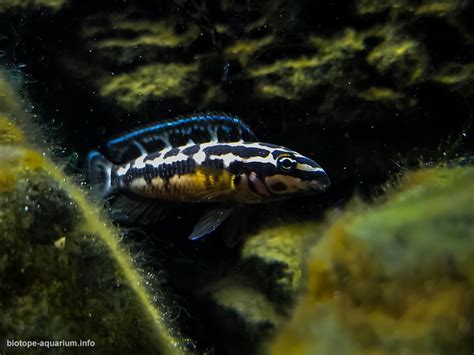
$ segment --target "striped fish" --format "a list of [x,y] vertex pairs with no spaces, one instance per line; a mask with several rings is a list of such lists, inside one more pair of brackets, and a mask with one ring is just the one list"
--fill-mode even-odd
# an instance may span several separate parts
[[230,216],[235,206],[275,201],[303,194],[321,192],[331,184],[324,170],[314,161],[290,149],[272,144],[259,142],[249,127],[236,117],[223,114],[197,114],[189,117],[181,117],[171,121],[162,122],[139,128],[106,142],[103,154],[93,151],[89,153],[88,159],[90,182],[99,185],[104,196],[122,196],[125,200],[121,207],[128,210],[127,214],[131,220],[151,220],[162,217],[159,204],[165,206],[165,202],[204,203],[211,205],[198,222],[189,239],[197,239],[213,231]]

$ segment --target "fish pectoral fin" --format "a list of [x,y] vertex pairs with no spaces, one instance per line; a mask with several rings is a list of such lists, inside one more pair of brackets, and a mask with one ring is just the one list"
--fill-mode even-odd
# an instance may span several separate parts
[[170,205],[160,200],[143,198],[135,196],[121,195],[116,197],[112,200],[111,205],[115,219],[120,222],[146,225],[155,223],[164,219],[167,217]]
[[212,232],[218,228],[228,217],[232,213],[233,207],[218,206],[207,209],[203,215],[200,218],[189,237],[190,240],[195,240],[200,238]]

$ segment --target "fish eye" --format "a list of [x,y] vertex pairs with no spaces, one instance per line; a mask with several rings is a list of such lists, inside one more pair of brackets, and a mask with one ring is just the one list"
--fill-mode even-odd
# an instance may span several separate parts
[[296,165],[296,162],[292,157],[285,155],[283,156],[278,157],[277,162],[277,166],[281,171],[285,172],[289,172],[293,170]]

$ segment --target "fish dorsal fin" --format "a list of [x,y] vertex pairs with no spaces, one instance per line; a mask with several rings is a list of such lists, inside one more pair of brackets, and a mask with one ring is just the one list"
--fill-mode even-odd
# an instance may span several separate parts
[[211,141],[222,142],[233,142],[241,140],[249,142],[258,141],[251,129],[237,117],[223,113],[211,112],[213,113],[198,113],[187,116],[182,116],[172,120],[158,122],[137,128],[122,135],[107,141],[105,145],[105,152],[107,157],[115,163],[123,163],[144,154],[161,150],[167,147],[175,147],[185,145],[193,142],[197,144],[206,143]]

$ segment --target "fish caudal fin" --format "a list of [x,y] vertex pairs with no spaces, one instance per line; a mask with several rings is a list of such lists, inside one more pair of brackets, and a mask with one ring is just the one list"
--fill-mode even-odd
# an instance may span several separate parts
[[111,174],[113,163],[108,160],[103,155],[96,151],[93,151],[88,154],[87,160],[88,162],[88,178],[89,182],[94,189],[103,197],[109,194],[112,188],[111,183]]

